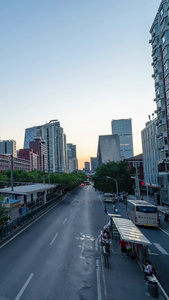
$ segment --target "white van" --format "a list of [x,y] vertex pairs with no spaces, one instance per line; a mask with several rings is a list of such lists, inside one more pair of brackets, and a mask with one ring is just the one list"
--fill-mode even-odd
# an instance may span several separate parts
[[113,203],[117,202],[117,198],[115,194],[108,193],[104,193],[104,202],[108,202]]

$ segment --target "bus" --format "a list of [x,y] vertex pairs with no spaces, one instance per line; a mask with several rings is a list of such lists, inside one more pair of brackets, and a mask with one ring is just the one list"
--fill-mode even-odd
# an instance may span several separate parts
[[158,222],[159,220],[157,207],[146,201],[140,200],[128,200],[127,203],[127,214],[129,218],[135,225],[139,225],[153,227],[158,227]]

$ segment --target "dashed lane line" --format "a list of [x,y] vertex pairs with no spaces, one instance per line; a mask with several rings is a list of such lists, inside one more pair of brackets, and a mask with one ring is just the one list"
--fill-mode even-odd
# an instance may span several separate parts
[[64,221],[63,220],[63,225],[66,223],[67,219],[66,217]]
[[52,245],[58,235],[58,233],[56,233],[56,234],[52,240],[50,244],[51,245]]
[[25,283],[16,297],[15,300],[19,300],[24,292],[29,283],[34,275],[34,273],[31,273],[29,277]]

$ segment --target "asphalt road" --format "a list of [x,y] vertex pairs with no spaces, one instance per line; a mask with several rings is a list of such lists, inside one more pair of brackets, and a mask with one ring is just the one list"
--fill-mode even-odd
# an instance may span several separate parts
[[103,205],[94,189],[90,186],[78,187],[74,192],[70,194],[57,205],[9,242],[0,248],[0,300],[44,300],[64,300],[68,299],[79,300],[85,299],[90,300],[101,299],[101,283],[98,274],[98,270],[97,261],[100,254],[97,250],[97,239],[107,219],[104,214]]

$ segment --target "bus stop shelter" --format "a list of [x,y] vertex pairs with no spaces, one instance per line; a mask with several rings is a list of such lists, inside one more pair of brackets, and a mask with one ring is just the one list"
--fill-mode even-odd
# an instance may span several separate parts
[[132,251],[136,255],[138,263],[142,266],[145,262],[145,261],[149,259],[148,254],[148,246],[152,244],[151,243],[142,233],[138,228],[131,220],[123,218],[115,217],[111,217],[111,225],[112,239],[121,239],[129,243],[131,243]]
[[0,189],[0,195],[11,198],[11,199],[18,200],[23,204],[23,203],[27,204],[33,201],[34,201],[39,204],[43,204],[45,203],[52,198],[56,197],[62,194],[61,187],[62,186],[58,184],[52,185],[54,184],[48,184],[36,183],[34,184],[19,186],[14,186],[12,190],[9,186],[9,188],[4,188]]

